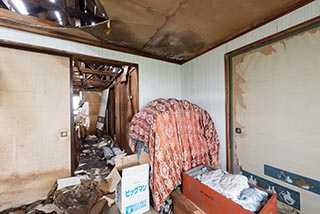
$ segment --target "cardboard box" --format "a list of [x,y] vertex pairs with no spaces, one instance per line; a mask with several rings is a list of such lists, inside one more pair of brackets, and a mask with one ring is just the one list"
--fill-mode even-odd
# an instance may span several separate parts
[[121,156],[116,158],[115,162],[115,166],[108,176],[107,181],[110,187],[110,191],[116,191],[116,203],[121,213],[132,214],[140,214],[150,210],[149,185],[149,157],[147,153],[141,152],[139,159],[137,155]]
[[[198,170],[200,170],[204,167],[209,168],[207,169],[212,170],[211,168],[201,165],[187,172],[183,172],[182,190],[183,194],[194,203],[201,209],[206,213],[231,214],[252,214],[254,213],[243,208],[238,204],[231,200],[192,177],[192,174]],[[260,211],[259,214],[278,214],[277,207],[277,202],[276,195],[272,193],[255,186],[253,186],[268,193],[269,197],[268,201]]]

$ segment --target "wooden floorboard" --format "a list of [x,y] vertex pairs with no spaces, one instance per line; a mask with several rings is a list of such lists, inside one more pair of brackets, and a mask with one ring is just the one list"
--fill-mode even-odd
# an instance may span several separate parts
[[187,198],[184,196],[180,190],[176,190],[171,193],[171,195],[173,202],[174,214],[204,214],[204,212],[200,209]]

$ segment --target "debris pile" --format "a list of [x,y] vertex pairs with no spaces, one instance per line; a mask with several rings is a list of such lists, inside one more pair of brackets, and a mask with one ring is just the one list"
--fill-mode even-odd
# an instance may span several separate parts
[[29,205],[24,205],[18,210],[8,214],[88,214],[111,213],[119,213],[117,206],[111,206],[115,203],[114,199],[115,197],[114,190],[115,188],[111,186],[112,181],[108,181],[107,177],[110,173],[111,169],[108,165],[115,166],[114,160],[118,155],[125,156],[124,152],[115,146],[113,139],[109,137],[97,137],[93,135],[89,135],[85,141],[81,145],[80,163],[74,177],[64,178],[58,179],[52,187],[45,200],[40,200]]
[[9,213],[12,214],[20,214],[24,213],[29,214],[48,214],[46,213],[55,214],[97,214],[102,213],[103,209],[112,206],[114,203],[114,193],[111,193],[108,187],[106,179],[100,175],[95,177],[93,176],[89,177],[92,172],[88,172],[89,175],[79,175],[74,177],[59,179],[57,181],[53,186],[45,200],[38,201],[30,205],[23,206],[20,210]]
[[115,158],[118,156],[125,156],[126,154],[124,151],[117,147],[115,147],[113,139],[109,137],[110,138],[102,138],[100,139],[98,144],[96,144],[96,147],[103,150],[104,158],[104,159],[108,165],[114,166],[115,164]]
[[[94,167],[103,167],[107,165],[114,166],[114,161],[117,155],[118,156],[126,156],[125,152],[116,146],[114,140],[109,136],[97,137],[94,135],[89,135],[81,146],[81,150],[80,159],[79,169],[88,169]],[[86,166],[83,165],[85,164]]]

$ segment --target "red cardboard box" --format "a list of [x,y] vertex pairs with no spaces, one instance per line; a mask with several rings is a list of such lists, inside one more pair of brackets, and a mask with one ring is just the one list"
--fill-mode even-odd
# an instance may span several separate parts
[[[182,189],[183,194],[205,212],[209,214],[252,214],[254,213],[243,208],[238,204],[231,200],[192,177],[191,174],[198,170],[202,170],[201,169],[206,166],[201,165],[187,172],[183,172]],[[253,186],[268,193],[269,197],[267,202],[260,211],[259,214],[278,214],[277,207],[277,202],[276,195],[270,192],[255,186]],[[206,168],[210,169],[209,167]]]

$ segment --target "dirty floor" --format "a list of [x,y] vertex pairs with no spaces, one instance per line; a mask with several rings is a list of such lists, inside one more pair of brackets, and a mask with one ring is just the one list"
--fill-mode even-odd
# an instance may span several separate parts
[[[107,165],[104,154],[103,149],[99,148],[100,139],[94,138],[95,139],[85,140],[81,143],[79,165],[75,172],[75,177],[72,177],[64,179],[58,179],[49,192],[47,198],[44,200],[40,200],[31,204],[22,206],[17,210],[8,214],[88,214],[120,214],[120,212],[114,201],[115,194],[108,191],[106,187],[108,186],[106,180],[107,175],[111,172],[112,166]],[[154,214],[158,213],[151,208],[148,214]],[[66,182],[70,184],[66,185],[61,184]]]

